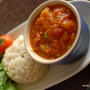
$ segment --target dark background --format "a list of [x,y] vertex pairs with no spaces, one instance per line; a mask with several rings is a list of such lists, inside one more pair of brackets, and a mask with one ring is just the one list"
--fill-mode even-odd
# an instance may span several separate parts
[[[26,20],[27,20],[28,17],[34,8],[41,3],[47,0],[2,0],[4,1],[0,0],[1,1],[2,1],[0,4],[0,35],[3,34],[4,34],[12,29],[18,25],[22,23]],[[90,69],[90,63],[85,69],[76,75],[69,79],[59,84],[48,89],[46,90],[87,90],[87,88],[82,87],[82,84],[88,84],[90,81],[90,71],[89,67]]]

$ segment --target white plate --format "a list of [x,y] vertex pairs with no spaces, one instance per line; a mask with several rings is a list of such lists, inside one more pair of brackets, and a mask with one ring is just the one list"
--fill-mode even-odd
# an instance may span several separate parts
[[[71,77],[79,72],[85,68],[90,62],[90,41],[89,43],[89,48],[87,54],[81,58],[81,59],[73,63],[64,65],[53,65],[51,66],[49,71],[45,77],[43,79],[36,83],[27,85],[18,85],[19,88],[21,88],[21,90],[42,90],[52,86],[61,82]],[[74,2],[70,2],[75,5],[75,6],[79,11],[81,15],[85,18],[85,20],[89,27],[89,31],[90,29],[90,12],[89,14],[90,7],[90,3],[85,1],[72,1]],[[21,33],[22,35],[23,31],[24,30],[27,23],[27,21],[22,24],[18,26],[9,32],[8,33],[8,34],[13,36],[15,40]]]

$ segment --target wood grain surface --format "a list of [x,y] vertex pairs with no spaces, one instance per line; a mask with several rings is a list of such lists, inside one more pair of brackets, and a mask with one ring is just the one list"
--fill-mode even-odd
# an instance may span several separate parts
[[[4,34],[12,29],[18,25],[22,23],[26,20],[27,20],[28,17],[35,7],[41,3],[47,0],[0,0],[0,35]],[[63,82],[48,89],[46,90],[87,90],[87,88],[82,87],[82,84],[88,84],[90,79],[90,65],[88,65],[85,69],[76,75],[69,79]]]

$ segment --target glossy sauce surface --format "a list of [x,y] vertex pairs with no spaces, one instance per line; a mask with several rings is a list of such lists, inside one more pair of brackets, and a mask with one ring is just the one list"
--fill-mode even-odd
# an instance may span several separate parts
[[71,47],[75,40],[75,39],[77,32],[77,23],[75,15],[74,15],[70,9],[64,6],[60,5],[57,5],[53,6],[48,6],[43,9],[33,22],[32,27],[31,25],[30,36],[31,45],[34,51],[40,56],[47,59],[55,59],[61,56],[67,52]]

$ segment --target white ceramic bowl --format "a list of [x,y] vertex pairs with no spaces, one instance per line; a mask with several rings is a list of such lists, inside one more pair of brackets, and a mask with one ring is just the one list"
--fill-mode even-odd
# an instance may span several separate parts
[[[33,59],[43,64],[51,64],[61,61],[67,57],[72,51],[73,49],[74,51],[75,46],[76,46],[80,36],[81,28],[81,23],[79,14],[76,8],[70,3],[66,1],[58,0],[49,0],[51,1],[47,1],[38,6],[31,14],[28,19],[28,21],[25,31],[24,31],[25,45],[28,52]],[[34,20],[41,11],[42,9],[49,5],[56,5],[57,4],[64,5],[70,9],[74,14],[76,16],[78,27],[76,38],[71,48],[63,55],[56,59],[51,59],[53,60],[49,59],[51,60],[47,59],[46,59],[40,56],[36,53],[34,52],[30,42],[30,29]]]

